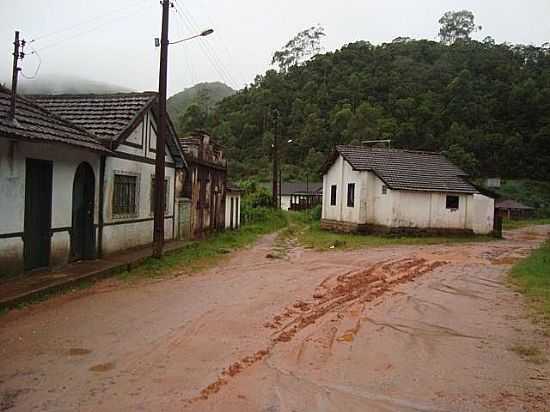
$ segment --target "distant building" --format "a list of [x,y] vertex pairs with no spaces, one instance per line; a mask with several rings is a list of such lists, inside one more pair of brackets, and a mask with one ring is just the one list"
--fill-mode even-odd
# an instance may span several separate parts
[[302,210],[311,208],[321,203],[322,197],[322,182],[282,182],[280,197],[281,198],[280,205],[282,210]]
[[517,201],[509,199],[504,199],[495,201],[495,209],[499,216],[507,218],[507,219],[524,218],[532,216],[535,210],[535,208],[525,205]]
[[491,177],[485,179],[485,186],[488,188],[500,188],[501,186],[501,178],[499,177]]
[[476,233],[485,234],[493,231],[494,200],[479,193],[477,189],[467,181],[465,173],[446,159],[443,155],[437,153],[367,147],[363,146],[337,146],[323,168],[323,199],[321,228],[345,231],[376,232],[391,232]]

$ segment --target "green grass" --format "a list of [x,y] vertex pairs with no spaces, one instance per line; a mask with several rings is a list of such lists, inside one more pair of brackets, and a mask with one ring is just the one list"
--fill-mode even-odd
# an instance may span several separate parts
[[536,250],[528,257],[520,261],[513,266],[510,272],[510,276],[512,283],[518,287],[520,291],[528,297],[534,315],[536,319],[542,322],[545,327],[550,327],[550,240],[547,240],[540,248]]
[[294,212],[290,214],[290,222],[289,227],[282,232],[285,236],[291,236],[286,232],[290,232],[304,247],[320,250],[343,249],[355,249],[367,247],[377,247],[395,245],[420,245],[445,244],[495,240],[495,238],[488,236],[473,235],[455,236],[420,236],[370,235],[347,233],[338,233],[320,229],[320,221],[315,220],[303,212],[299,213]]
[[229,253],[252,244],[256,241],[259,236],[273,232],[283,228],[288,224],[287,213],[280,211],[274,211],[267,209],[263,215],[261,221],[244,225],[239,230],[233,231],[217,232],[204,239],[190,242],[181,249],[166,255],[161,260],[149,258],[140,266],[128,272],[120,273],[119,278],[125,280],[133,280],[139,278],[152,278],[164,276],[176,276],[193,273],[212,266],[220,261]]
[[542,364],[547,362],[547,360],[543,353],[538,347],[530,345],[528,346],[520,344],[517,344],[508,349],[516,353],[525,360],[532,363],[537,364]]
[[508,230],[521,228],[526,226],[535,225],[550,224],[550,218],[539,218],[537,219],[528,219],[514,220],[510,220],[506,219],[503,223],[503,228]]
[[550,217],[550,182],[546,181],[539,181],[524,179],[511,180],[507,179],[502,181],[502,186],[496,190],[504,198],[508,198],[513,199],[532,207],[534,207],[538,210],[535,211],[536,217]]

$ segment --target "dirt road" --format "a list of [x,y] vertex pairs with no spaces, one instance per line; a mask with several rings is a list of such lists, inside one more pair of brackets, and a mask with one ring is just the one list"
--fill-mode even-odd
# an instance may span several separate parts
[[90,288],[0,316],[0,410],[21,411],[261,411],[265,412],[292,411],[550,411],[550,365],[527,362],[511,348],[536,346],[550,354],[550,342],[527,317],[522,297],[505,285],[505,273],[515,260],[524,256],[550,233],[549,225],[514,232],[504,241],[446,246],[388,247],[349,251],[317,252],[291,249],[286,259],[268,259],[274,236],[265,237],[253,248],[239,252],[217,267],[193,276],[127,285],[109,279]]

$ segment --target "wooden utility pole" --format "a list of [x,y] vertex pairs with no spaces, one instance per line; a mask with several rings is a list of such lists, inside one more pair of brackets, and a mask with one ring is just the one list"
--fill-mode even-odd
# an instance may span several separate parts
[[170,0],[162,0],[162,21],[160,63],[159,75],[158,118],[159,124],[156,144],[155,177],[155,195],[153,249],[153,257],[157,258],[161,258],[163,253],[164,237],[165,192],[165,146],[167,130],[166,105],[167,75],[168,49],[169,42],[168,37]]
[[273,111],[274,131],[272,153],[272,164],[273,169],[272,172],[272,203],[274,208],[278,208],[278,155],[278,145],[279,123],[279,112],[276,108]]
[[20,48],[19,31],[15,31],[14,47],[13,58],[12,81],[11,88],[11,101],[9,113],[9,119],[15,119],[16,103],[16,99],[18,78],[18,74],[20,70],[18,66],[18,60],[24,58],[24,53],[19,51]]

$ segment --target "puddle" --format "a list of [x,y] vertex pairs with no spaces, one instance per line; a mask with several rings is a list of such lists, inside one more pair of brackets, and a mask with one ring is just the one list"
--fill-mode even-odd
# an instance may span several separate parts
[[109,363],[98,364],[94,366],[93,366],[88,370],[95,372],[105,372],[114,369],[115,365],[115,363],[113,362],[107,362]]

